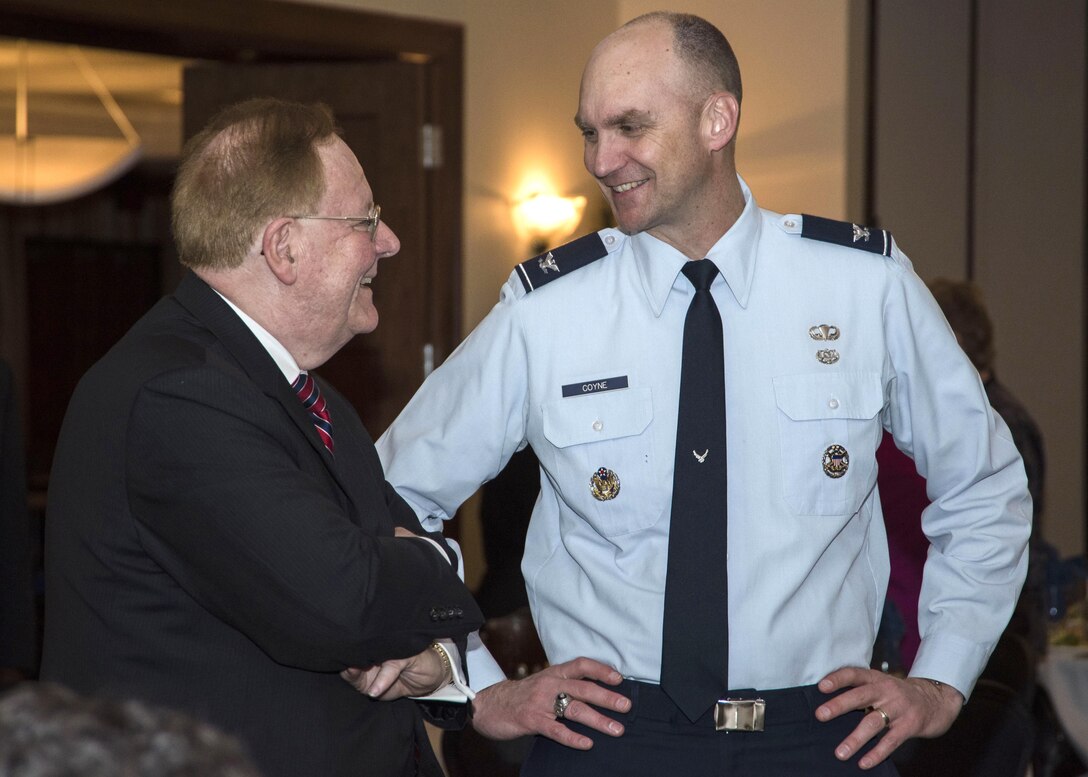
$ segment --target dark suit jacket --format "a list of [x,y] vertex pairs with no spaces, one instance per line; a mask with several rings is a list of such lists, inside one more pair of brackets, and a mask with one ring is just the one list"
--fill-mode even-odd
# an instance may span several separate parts
[[386,482],[371,440],[348,402],[322,383],[334,425],[336,456],[329,455],[283,374],[234,312],[202,281],[190,273],[173,296],[161,301],[82,379],[72,398],[59,439],[50,483],[46,536],[46,617],[42,676],[85,693],[141,699],[190,712],[244,739],[267,777],[398,775],[440,773],[426,739],[417,703],[371,701],[340,679],[339,670],[417,654],[436,638],[463,635],[479,626],[483,617],[449,563],[430,543],[392,537],[395,524],[418,527],[414,514]]

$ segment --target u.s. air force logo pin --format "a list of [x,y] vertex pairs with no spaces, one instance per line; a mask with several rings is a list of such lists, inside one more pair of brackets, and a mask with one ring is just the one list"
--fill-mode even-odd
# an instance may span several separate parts
[[611,470],[601,466],[591,477],[590,482],[590,490],[593,497],[599,501],[607,501],[616,498],[620,490],[620,481],[617,475]]

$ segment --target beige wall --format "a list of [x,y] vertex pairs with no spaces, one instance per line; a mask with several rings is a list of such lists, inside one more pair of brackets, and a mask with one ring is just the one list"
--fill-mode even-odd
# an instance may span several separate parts
[[697,14],[718,26],[728,38],[740,63],[744,93],[737,151],[739,171],[752,188],[761,207],[784,212],[807,212],[833,218],[847,217],[847,123],[849,0],[776,0],[770,3],[757,0],[678,0],[666,4],[658,0],[618,0],[621,21],[667,6],[670,10]]
[[975,277],[985,293],[996,327],[997,370],[1002,380],[1021,398],[1041,427],[1047,450],[1047,473],[1043,534],[1066,556],[1085,552],[1085,421],[1086,265],[1085,202],[1086,98],[1086,5],[1084,0],[1046,0],[1044,13],[1017,0],[992,0],[980,6],[978,132],[975,223],[976,249]]
[[461,23],[465,31],[465,155],[464,332],[468,332],[497,301],[499,288],[516,264],[528,256],[529,247],[515,236],[508,202],[536,190],[591,197],[582,228],[599,222],[603,201],[581,164],[581,138],[573,124],[582,65],[595,43],[615,27],[614,3],[598,0],[550,0],[533,3],[483,0],[325,0],[329,4]]
[[1065,556],[1083,553],[1085,546],[1085,98],[1085,5],[1083,0],[1047,0],[1045,14],[1016,0],[996,0],[978,5],[973,20],[971,0],[885,0],[878,4],[877,68],[874,193],[876,221],[891,228],[921,277],[973,278],[981,288],[994,322],[997,375],[1024,403],[1041,428],[1048,457],[1042,533]]

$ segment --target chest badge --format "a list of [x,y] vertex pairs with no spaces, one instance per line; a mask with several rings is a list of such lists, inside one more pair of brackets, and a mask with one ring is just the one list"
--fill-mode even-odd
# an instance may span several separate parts
[[839,352],[834,349],[821,349],[816,352],[816,357],[820,363],[827,365],[835,364],[840,358]]
[[833,444],[826,449],[823,455],[823,469],[826,475],[831,478],[836,479],[840,478],[845,475],[849,467],[849,454],[845,448],[837,444]]
[[608,501],[616,498],[620,491],[620,481],[617,475],[611,470],[601,466],[590,478],[590,490],[593,497],[599,501]]
[[821,341],[831,341],[838,340],[840,336],[840,331],[837,326],[825,324],[811,326],[808,331],[809,336],[814,340]]
[[560,271],[555,261],[553,253],[550,250],[546,255],[541,257],[538,261],[538,265],[542,272],[546,275],[551,269],[558,273],[561,272]]

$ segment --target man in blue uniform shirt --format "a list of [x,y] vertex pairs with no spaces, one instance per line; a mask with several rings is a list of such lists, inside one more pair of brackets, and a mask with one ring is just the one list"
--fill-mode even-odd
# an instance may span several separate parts
[[[760,210],[733,163],[742,89],[737,61],[721,32],[695,16],[659,12],[635,19],[597,45],[583,75],[576,122],[584,137],[584,162],[610,203],[618,225],[523,263],[503,287],[499,304],[421,390],[378,444],[389,478],[426,522],[444,519],[527,443],[540,459],[542,490],[531,522],[522,566],[536,625],[553,664],[585,656],[615,667],[625,680],[615,689],[631,702],[630,710],[608,689],[552,675],[489,686],[477,697],[475,725],[486,734],[545,731],[528,758],[523,775],[740,774],[776,775],[895,774],[887,756],[908,738],[938,736],[952,724],[1008,619],[1025,573],[1031,506],[1017,450],[932,298],[888,233],[856,225]],[[922,643],[910,678],[901,679],[867,669],[888,582],[888,552],[875,480],[875,450],[886,428],[929,481],[933,503],[921,520],[932,546],[921,596]],[[725,443],[685,445],[689,365],[719,359],[707,382],[724,381]],[[678,700],[671,644],[719,634],[701,653],[713,677],[694,706]],[[695,308],[706,311],[706,285],[721,321],[715,347],[689,345],[685,331]],[[720,494],[681,486],[681,471],[719,462],[727,453]],[[701,574],[706,580],[680,620],[670,615],[670,597]],[[699,529],[680,555],[677,538],[708,511],[722,514],[716,530]],[[717,507],[682,509],[690,490]],[[571,725],[565,737],[543,729],[555,716]],[[718,562],[697,560],[721,540]]]

